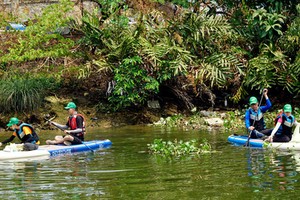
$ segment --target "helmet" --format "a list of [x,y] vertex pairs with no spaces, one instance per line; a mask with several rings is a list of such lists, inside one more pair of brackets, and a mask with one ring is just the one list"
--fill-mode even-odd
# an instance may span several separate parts
[[249,100],[249,103],[250,105],[258,103],[258,101],[256,97],[252,96]]
[[69,102],[65,108],[65,109],[69,110],[70,109],[76,109],[76,104],[73,102]]
[[289,104],[285,104],[283,108],[284,112],[292,112],[292,106]]
[[19,119],[14,117],[12,118],[10,118],[10,120],[8,124],[7,125],[8,127],[12,127],[10,126],[15,125],[19,123]]

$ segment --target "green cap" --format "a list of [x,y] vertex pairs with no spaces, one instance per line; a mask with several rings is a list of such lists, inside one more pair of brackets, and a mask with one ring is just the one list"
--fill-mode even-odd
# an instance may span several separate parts
[[249,103],[250,105],[258,103],[258,101],[256,97],[252,96],[249,101]]
[[289,104],[286,104],[286,106],[285,104],[283,108],[284,112],[292,112],[292,106]]
[[65,108],[65,109],[69,110],[70,109],[76,109],[76,104],[73,102],[69,102]]
[[10,120],[8,124],[7,125],[8,127],[12,127],[10,126],[15,125],[19,123],[19,119],[14,117],[12,118],[10,118]]

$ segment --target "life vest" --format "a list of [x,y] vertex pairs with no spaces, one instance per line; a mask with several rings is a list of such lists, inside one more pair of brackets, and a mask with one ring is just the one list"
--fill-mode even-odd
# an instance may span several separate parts
[[81,133],[77,133],[76,136],[80,136],[80,137],[86,134],[85,121],[85,119],[83,115],[79,114],[75,114],[75,115],[69,117],[68,122],[71,130],[73,130],[77,129],[77,123],[76,119],[78,116],[82,117],[83,121],[82,133],[81,131]]
[[[39,138],[32,126],[30,124],[22,123],[19,127],[19,129],[15,129],[14,131],[18,134],[16,134],[18,138],[23,142],[21,143],[25,143],[26,142],[35,144],[36,143],[39,141]],[[23,127],[27,127],[30,128],[31,132],[31,134],[27,134],[27,136],[23,131]]]
[[281,125],[276,133],[276,135],[286,135],[291,138],[292,134],[293,134],[292,130],[293,124],[294,126],[295,119],[293,115],[289,116],[290,117],[286,116],[283,112],[281,115],[277,117],[275,121],[276,121],[276,124],[278,120],[282,117],[282,121]]
[[253,109],[250,108],[249,110],[250,112],[250,124],[254,126],[256,130],[260,131],[265,129],[265,125],[263,117],[263,113],[262,113],[260,108],[259,108],[256,113]]

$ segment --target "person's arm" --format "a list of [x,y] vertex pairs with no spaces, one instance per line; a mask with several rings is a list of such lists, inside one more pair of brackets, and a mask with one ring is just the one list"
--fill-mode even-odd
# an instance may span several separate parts
[[270,100],[268,98],[266,101],[266,105],[265,106],[261,106],[260,108],[263,113],[264,113],[269,109],[271,108],[272,104]]
[[70,134],[74,134],[83,132],[83,118],[81,116],[77,116],[76,119],[77,128],[74,130],[67,130],[66,132]]
[[13,134],[11,137],[7,139],[0,143],[0,146],[2,146],[2,144],[6,144],[14,140],[15,136]]
[[263,113],[265,112],[272,107],[272,104],[267,94],[268,94],[268,90],[266,89],[264,89],[264,94],[263,94],[266,100],[266,105],[265,106],[261,106],[260,108]]
[[281,124],[282,123],[278,122],[277,123],[275,127],[272,131],[270,136],[269,137],[270,140],[268,141],[272,142],[273,140],[273,138],[275,134],[278,130],[280,128]]
[[280,127],[283,121],[282,117],[280,117],[277,122],[275,128],[272,130],[271,135],[266,139],[271,142],[273,141],[273,138],[276,133]]
[[246,112],[245,117],[245,125],[247,129],[248,131],[249,129],[249,127],[253,125],[250,124],[250,113],[249,108]]
[[51,121],[50,124],[51,124],[62,130],[65,130],[69,128],[68,124],[67,126],[68,122],[66,125],[64,125],[54,122]]

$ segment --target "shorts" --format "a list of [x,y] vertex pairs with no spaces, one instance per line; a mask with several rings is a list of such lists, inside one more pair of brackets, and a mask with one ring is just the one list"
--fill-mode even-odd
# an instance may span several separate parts
[[[72,141],[70,141],[72,145],[81,144],[83,143],[84,139],[83,137],[77,137],[73,135],[70,135],[75,139]],[[64,135],[63,137],[65,137]]]
[[79,137],[73,136],[71,136],[75,139],[72,141],[71,142],[72,145],[78,144],[82,144],[83,143],[83,139],[82,141]]

